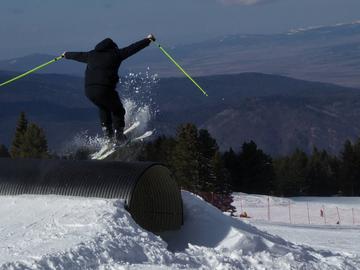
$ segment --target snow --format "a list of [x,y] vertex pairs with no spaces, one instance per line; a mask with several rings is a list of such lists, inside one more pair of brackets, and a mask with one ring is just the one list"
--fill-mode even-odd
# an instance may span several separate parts
[[[360,198],[327,197],[307,197],[285,198],[271,197],[264,195],[250,195],[239,193],[233,195],[234,199],[234,203],[233,204],[237,210],[238,214],[244,211],[255,220],[269,220],[269,212],[268,208],[270,207],[270,221],[297,224],[325,225],[336,225],[339,220],[340,225],[360,225]],[[324,217],[319,216],[322,209],[324,213]],[[355,228],[360,228],[359,226]]]
[[[149,128],[149,125],[152,119],[159,113],[159,109],[154,101],[152,92],[155,86],[160,82],[157,74],[152,74],[149,67],[145,73],[130,73],[121,78],[120,84],[122,96],[122,102],[126,111],[125,119],[126,127],[127,128],[131,127],[134,123],[139,122],[135,129],[132,129],[127,136],[129,138],[137,138],[148,132],[148,136],[151,136]],[[108,141],[102,134],[90,134],[87,130],[83,130],[74,135],[74,137],[68,141],[64,142],[60,150],[59,154],[63,156],[70,156],[74,154],[79,150],[92,153],[99,152],[102,148],[107,147]]]
[[[359,269],[360,263],[358,255],[342,251],[331,251],[325,248],[315,248],[304,245],[297,245],[240,220],[222,213],[193,194],[183,191],[185,225],[179,231],[167,232],[157,236],[139,227],[124,208],[123,201],[87,198],[51,196],[34,196],[0,197],[0,269],[301,269]],[[319,237],[324,231],[320,228],[318,233]],[[296,225],[286,225],[292,228]]]
[[304,27],[302,28],[292,29],[286,34],[291,35],[293,35],[299,33],[301,33],[309,31],[316,30],[324,28],[333,27],[338,27],[350,25],[356,25],[360,24],[360,20],[354,20],[356,21],[348,22],[338,23],[331,25],[323,25]]
[[[236,217],[244,210],[251,218],[242,220],[256,227],[261,230],[280,237],[297,244],[310,246],[317,249],[331,250],[337,252],[343,252],[360,256],[360,197],[306,197],[284,198],[274,197],[262,195],[252,195],[241,193],[233,193],[234,205],[237,210]],[[270,222],[268,219],[268,197],[270,204]],[[325,218],[320,216],[320,209],[323,209],[325,213]],[[337,225],[338,217],[337,210],[338,208],[341,222]],[[290,225],[289,210],[290,204],[291,221]],[[306,208],[309,207],[309,216]],[[354,213],[354,220],[352,214],[352,213]]]

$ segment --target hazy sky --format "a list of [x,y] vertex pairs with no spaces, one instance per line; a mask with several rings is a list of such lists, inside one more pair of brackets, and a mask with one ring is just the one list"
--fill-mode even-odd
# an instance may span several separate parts
[[325,25],[360,20],[360,0],[56,0],[0,0],[0,59],[21,56],[31,53],[45,53],[58,54],[65,50],[91,49],[95,43],[105,37],[111,37],[118,41],[120,46],[143,37],[148,33],[153,32],[161,42],[167,45],[200,41],[223,35],[239,33],[247,34],[256,33],[273,33],[282,32],[295,28],[319,25]]

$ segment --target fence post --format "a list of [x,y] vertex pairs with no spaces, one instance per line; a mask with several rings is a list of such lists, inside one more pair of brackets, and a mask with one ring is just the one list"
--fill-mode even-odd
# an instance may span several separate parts
[[308,220],[309,226],[311,224],[310,219],[309,208],[309,204],[307,201],[307,208]]
[[269,195],[267,199],[268,203],[268,221],[270,221],[270,199]]
[[340,225],[341,224],[341,220],[338,207],[336,207],[338,217],[338,221]]
[[292,224],[291,213],[291,202],[289,199],[289,205],[288,203],[289,211],[289,218],[290,224]]
[[323,210],[324,222],[324,224],[328,223],[326,221],[326,216],[325,209],[324,205],[322,206]]
[[352,213],[353,225],[355,225],[355,221],[354,208],[352,208]]
[[241,211],[241,213],[245,212],[243,210],[243,204],[242,197],[240,197]]

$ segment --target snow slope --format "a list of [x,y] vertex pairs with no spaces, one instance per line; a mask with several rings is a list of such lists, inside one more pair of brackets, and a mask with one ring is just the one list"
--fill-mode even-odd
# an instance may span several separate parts
[[180,231],[164,233],[160,237],[146,231],[139,227],[124,208],[122,201],[80,198],[67,198],[55,196],[35,197],[37,196],[0,197],[0,269],[301,269],[360,269],[360,258],[355,255],[314,249],[306,246],[296,245],[258,229],[253,226],[223,214],[194,195],[183,191],[185,224]]
[[[251,218],[242,220],[250,224],[255,226],[259,229],[280,237],[297,244],[307,245],[314,248],[331,250],[337,252],[343,252],[360,255],[360,197],[304,197],[284,198],[272,197],[261,195],[253,195],[241,193],[234,193],[234,205],[237,210],[237,217],[241,211],[246,211]],[[270,205],[270,222],[268,219],[268,197]],[[324,209],[325,217],[320,217],[320,209]],[[339,219],[336,208],[339,210],[340,220],[340,224],[336,224]],[[306,211],[309,206],[309,212]],[[290,207],[290,216],[289,213],[289,205]],[[353,218],[352,213],[354,213],[354,220]]]
[[[331,224],[335,225],[339,220],[342,225],[360,225],[360,197],[303,197],[285,198],[273,197],[265,195],[252,195],[241,193],[233,193],[234,202],[233,205],[235,206],[238,212],[245,211],[254,219],[259,220],[269,220],[268,211],[268,207],[270,207],[270,221],[298,224],[310,224],[315,225]],[[320,210],[323,210],[325,218],[320,216]],[[290,209],[290,217],[289,214],[289,207]]]

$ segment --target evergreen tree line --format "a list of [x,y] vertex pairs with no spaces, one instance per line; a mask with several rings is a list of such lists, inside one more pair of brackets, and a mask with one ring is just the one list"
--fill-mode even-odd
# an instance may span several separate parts
[[149,161],[160,162],[168,166],[173,173],[173,176],[181,188],[197,194],[223,211],[234,212],[235,208],[231,205],[232,201],[230,182],[230,174],[226,168],[216,140],[212,138],[208,131],[203,129],[198,130],[196,126],[192,124],[185,124],[178,127],[177,134],[175,138],[163,136],[159,137],[153,141],[146,144],[140,156],[140,161]]
[[[163,163],[169,167],[173,173],[175,179],[182,188],[199,194],[213,192],[217,194],[228,195],[233,191],[238,192],[265,194],[271,194],[281,196],[329,196],[333,195],[354,196],[360,196],[360,139],[353,143],[347,140],[340,154],[336,156],[314,148],[311,154],[307,154],[303,151],[298,149],[291,154],[283,157],[273,158],[264,152],[252,141],[244,143],[239,151],[235,151],[231,148],[222,154],[215,139],[211,137],[208,131],[203,129],[198,130],[194,124],[184,124],[179,126],[175,137],[161,136],[152,141],[145,144],[138,160],[145,161],[154,161]],[[35,124],[27,121],[25,113],[21,113],[18,120],[14,137],[9,150],[4,146],[0,144],[0,157],[25,158],[59,158],[49,154],[46,137],[43,130]]]
[[224,153],[220,152],[217,143],[206,130],[197,130],[196,126],[191,124],[185,124],[178,127],[176,137],[162,136],[153,141],[146,144],[141,155],[141,160],[161,162],[167,165],[172,171],[176,180],[181,187],[192,192],[211,192],[227,194],[231,191],[262,194],[270,194],[280,196],[330,196],[334,195],[351,196],[360,196],[360,139],[354,143],[346,141],[339,156],[332,155],[325,151],[314,148],[311,154],[307,154],[303,151],[298,149],[286,156],[274,158],[264,152],[252,141],[244,143],[239,151],[235,151],[231,148]]
[[161,162],[169,167],[178,183],[182,188],[193,192],[197,192],[201,191],[206,192],[228,193],[230,190],[230,176],[225,167],[219,148],[215,139],[213,139],[207,130],[198,130],[196,126],[192,124],[185,124],[178,127],[176,138],[171,137],[161,136],[154,140],[146,144],[140,156],[140,160],[145,161],[150,161]]
[[15,134],[9,151],[5,145],[0,144],[0,157],[23,158],[37,158],[35,159],[49,158],[48,148],[47,141],[44,131],[39,126],[34,123],[29,123],[24,112],[22,112],[19,117],[16,128]]
[[320,151],[315,147],[310,155],[298,149],[288,156],[279,158],[273,161],[273,165],[276,177],[273,184],[273,189],[277,195],[292,196],[329,196],[333,195],[350,196],[360,196],[360,139],[353,143],[348,140],[345,142],[341,153],[337,156],[329,154],[324,150]]

